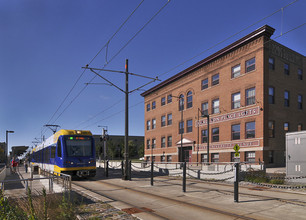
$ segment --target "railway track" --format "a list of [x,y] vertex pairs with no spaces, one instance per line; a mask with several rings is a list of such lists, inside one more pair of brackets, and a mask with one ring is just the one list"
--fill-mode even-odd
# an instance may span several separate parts
[[[137,217],[144,219],[186,219],[186,217],[194,219],[203,219],[203,215],[208,219],[276,219],[272,216],[264,216],[268,211],[269,204],[277,212],[282,211],[280,207],[287,206],[301,207],[298,213],[306,206],[306,201],[297,199],[298,196],[294,193],[277,191],[273,193],[282,195],[286,194],[286,196],[281,196],[267,195],[268,189],[261,187],[249,187],[239,186],[241,202],[238,209],[233,201],[233,186],[227,184],[217,183],[203,183],[203,181],[191,180],[187,180],[187,193],[182,192],[181,180],[164,177],[156,177],[154,180],[154,186],[149,186],[150,182],[149,178],[133,178],[133,181],[123,181],[120,179],[106,179],[98,178],[94,181],[77,181],[73,182],[74,186],[82,187],[83,189],[102,197],[109,203],[121,209],[133,209],[138,211]],[[264,206],[259,208],[258,203],[268,203]],[[269,194],[272,192],[276,190],[269,190]],[[288,218],[293,218],[289,214]],[[251,210],[256,208],[258,211]],[[251,204],[255,204],[253,208]]]
[[[192,213],[188,213],[188,218],[193,215],[192,219],[203,219],[203,216],[205,216],[209,219],[243,219],[248,220],[259,219],[243,215],[237,214],[236,213],[222,210],[215,207],[196,204],[180,199],[169,198],[168,196],[163,196],[147,190],[139,190],[117,184],[102,181],[94,182],[96,186],[88,187],[88,183],[83,184],[79,182],[78,183],[74,182],[73,185],[83,188],[99,195],[105,198],[107,198],[108,202],[112,201],[115,203],[119,201],[124,203],[123,207],[127,205],[131,209],[135,209],[145,213],[145,217],[142,219],[185,219],[189,209]],[[126,194],[133,194],[132,198],[139,198],[137,203],[134,199],[132,203],[129,195],[125,196],[122,196],[122,191],[125,191]],[[167,208],[161,208],[156,207],[156,202],[152,202],[153,201],[158,201],[158,203],[166,204]],[[98,186],[109,189],[100,191],[94,189]],[[185,215],[176,215],[177,212],[181,213]],[[147,202],[147,200],[152,200],[151,202]],[[128,208],[122,208],[127,210],[130,209]],[[170,208],[170,210],[164,210]]]
[[[249,184],[251,185],[246,186],[240,185],[239,188],[239,195],[242,196],[248,196],[256,198],[265,199],[276,200],[282,202],[298,205],[302,206],[306,206],[306,201],[298,200],[297,197],[306,197],[306,190],[303,194],[303,192],[290,192],[282,190],[276,190],[272,188],[265,187],[253,185]],[[191,183],[202,183],[204,182],[200,180],[190,179],[192,180],[188,180],[189,184],[187,187],[190,189],[213,190],[216,186],[218,186],[222,189],[216,189],[216,191],[227,193],[233,195],[233,185],[228,184],[224,183],[224,184],[217,182],[210,183],[214,186],[212,187],[206,187],[202,185],[195,185]],[[280,194],[290,195],[290,197],[296,197],[291,199],[286,199],[281,196],[270,196],[264,195],[266,191],[273,192],[276,194],[282,195]],[[166,181],[171,181],[171,179],[166,177],[159,177],[160,180],[156,180],[161,182]],[[174,185],[181,185],[181,183],[174,179],[172,179]],[[257,194],[253,193],[248,193],[245,191],[253,191],[257,192]],[[229,189],[223,189],[225,188],[231,188]],[[263,192],[259,194],[258,193],[258,192]],[[208,182],[205,183],[209,184]]]

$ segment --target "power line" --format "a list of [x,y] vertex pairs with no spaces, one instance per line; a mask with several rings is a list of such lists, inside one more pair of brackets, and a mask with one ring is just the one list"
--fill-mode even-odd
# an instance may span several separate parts
[[[120,111],[119,111],[108,116],[98,121],[96,121],[96,122],[85,127],[83,129],[90,127],[99,123],[100,123],[100,122],[115,116],[125,111],[124,109]],[[129,109],[133,108],[140,104],[143,104],[144,102],[145,101],[140,101],[142,102],[139,102],[129,107]]]
[[76,126],[74,127],[79,127],[84,124],[92,120],[101,114],[107,111],[115,106],[124,100],[124,98],[123,98],[119,100],[107,108],[101,111],[93,116],[89,119],[85,121],[80,123]]
[[230,39],[241,33],[255,25],[268,18],[281,11],[287,7],[288,7],[293,4],[297,2],[299,0],[296,0],[292,2],[274,12],[267,16],[259,20],[243,29],[230,36],[214,45],[196,55],[191,58],[188,59],[179,64],[167,71],[157,76],[160,77],[167,74],[177,68],[194,59],[198,57],[204,53],[212,49]]
[[[119,27],[116,31],[110,38],[107,42],[98,52],[91,60],[89,63],[89,64],[93,62],[96,57],[100,54],[103,49],[107,46],[107,50],[108,49],[108,45],[110,42],[121,29],[131,17],[136,11],[144,1],[145,0],[142,0],[133,11],[127,18]],[[87,70],[84,70],[80,75],[70,90],[53,115],[52,115],[47,124],[49,124],[52,119],[54,118],[57,113],[69,96],[74,89],[77,84],[85,72]],[[75,99],[74,97],[73,101],[67,106],[69,107]],[[83,90],[87,87],[85,86],[81,91],[85,91]],[[91,81],[94,81],[92,80],[96,77],[93,77]],[[78,97],[80,94],[80,93],[76,96]],[[59,115],[61,116],[63,113],[63,112]],[[57,118],[54,122],[59,118],[58,116]],[[64,111],[68,108],[66,107]],[[44,132],[45,134],[45,131]]]
[[[306,23],[304,23],[300,25],[295,27],[296,28],[293,28],[279,35],[274,38],[269,40],[270,41],[265,42],[265,44],[269,42],[285,35],[306,25]],[[110,118],[119,114],[120,113],[121,113],[125,110],[122,110],[120,111],[108,116],[107,117],[100,120],[92,124],[85,127],[86,128],[94,125],[97,124],[102,121]],[[131,108],[136,106],[142,103],[144,103],[144,101],[142,101],[138,103],[128,108]]]
[[[146,22],[138,32],[135,33],[133,37],[129,39],[127,43],[122,47],[119,50],[106,64],[104,64],[103,68],[109,64],[125,47],[144,29],[160,12],[164,9],[171,0],[167,0],[167,3],[162,6],[149,20],[150,21]],[[77,95],[66,107],[60,114],[53,122],[54,124],[58,119],[68,108],[85,89],[88,85],[88,83]],[[61,104],[59,108],[58,109],[63,105],[64,101],[66,101],[67,98],[79,80],[84,73],[85,69],[80,76],[74,86]],[[87,66],[92,62],[103,49],[104,47],[95,55],[95,56],[90,62],[90,63],[85,66]],[[133,15],[136,9],[137,10],[142,2],[141,2],[132,13]],[[96,76],[95,76],[89,81],[92,82],[95,78]],[[118,29],[116,33],[120,30],[123,25],[121,25],[119,29]],[[130,15],[126,21],[123,23],[125,24],[127,20],[132,16]],[[52,116],[51,120],[52,119],[56,113]],[[110,38],[112,39],[114,35]],[[108,45],[109,41],[108,42],[106,45]],[[48,123],[50,123],[50,119]]]
[[144,1],[145,0],[142,0],[138,5],[128,17],[120,26],[116,31],[110,38],[107,42],[98,52],[92,59],[88,64],[89,65],[93,62],[96,57],[100,54],[102,50],[106,47],[106,63],[108,63],[107,60],[108,46],[110,42],[121,29],[130,18],[136,11]]
[[145,23],[141,29],[137,32],[136,33],[131,39],[130,37],[130,40],[122,47],[121,48],[110,60],[109,62],[111,62],[125,47],[140,33],[154,18],[169,4],[171,0],[167,0],[167,3],[162,6],[151,18],[150,20],[149,18],[149,21]]

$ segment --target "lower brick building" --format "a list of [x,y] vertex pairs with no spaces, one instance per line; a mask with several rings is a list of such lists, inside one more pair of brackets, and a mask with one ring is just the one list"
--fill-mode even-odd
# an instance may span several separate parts
[[[305,81],[303,73],[306,65],[306,60],[304,56],[270,39],[274,32],[272,27],[265,25],[235,42],[141,94],[145,98],[145,159],[166,162],[176,162],[180,161],[195,162],[228,162],[240,161],[253,162],[260,161],[271,167],[285,165],[285,132],[294,131],[302,130],[306,122],[304,102],[306,91]],[[239,146],[239,154],[235,154],[234,145]]]

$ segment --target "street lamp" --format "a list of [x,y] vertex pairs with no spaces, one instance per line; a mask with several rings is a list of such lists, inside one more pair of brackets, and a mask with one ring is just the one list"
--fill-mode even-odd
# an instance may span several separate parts
[[6,130],[6,142],[5,157],[5,163],[9,162],[8,161],[7,159],[8,153],[8,133],[14,133],[14,131],[10,131]]
[[[201,109],[198,108],[198,148],[199,150],[199,125],[200,127],[199,119],[200,117],[199,112],[201,113],[201,117],[206,117],[207,119],[207,161],[209,164],[209,135],[210,137],[209,128],[210,130],[209,126],[210,120],[209,121],[209,116],[208,114],[204,114],[201,110]],[[197,149],[197,153],[198,154],[198,151]],[[199,156],[197,155],[197,157]]]
[[181,112],[181,122],[182,124],[179,123],[179,131],[181,135],[181,146],[180,153],[179,162],[183,162],[183,157],[182,159],[183,153],[183,130],[181,130],[181,125],[182,127],[184,122],[183,119],[184,101],[184,97],[182,93],[180,96],[175,96],[171,95],[172,97],[180,99],[179,100],[179,109]]

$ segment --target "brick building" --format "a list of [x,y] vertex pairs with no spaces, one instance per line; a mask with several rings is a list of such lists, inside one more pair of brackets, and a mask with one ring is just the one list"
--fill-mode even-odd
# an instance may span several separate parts
[[[267,166],[285,166],[285,132],[302,130],[306,122],[304,100],[306,96],[306,87],[304,73],[306,65],[306,60],[304,56],[270,39],[274,31],[272,27],[265,25],[228,46],[141,94],[145,100],[145,159],[150,160],[170,162],[184,161],[195,162],[207,162],[208,158],[210,162],[257,161],[264,161]],[[233,148],[237,143],[240,148],[238,157],[235,153]],[[207,157],[207,149],[209,149],[209,157]]]

